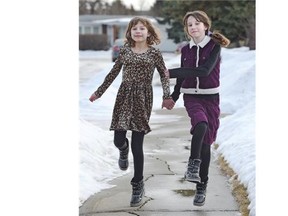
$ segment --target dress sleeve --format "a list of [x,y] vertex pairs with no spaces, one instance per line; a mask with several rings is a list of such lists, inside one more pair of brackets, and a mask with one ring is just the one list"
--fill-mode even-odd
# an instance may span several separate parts
[[199,66],[195,68],[190,68],[184,67],[169,69],[170,78],[177,78],[194,77],[205,77],[209,75],[217,63],[219,59],[220,55],[221,48],[219,44],[215,45],[212,51],[210,56],[204,64]]
[[100,97],[102,96],[102,95],[108,88],[118,75],[120,72],[123,64],[124,48],[122,47],[121,46],[119,56],[116,60],[112,68],[108,74],[106,76],[103,82],[94,93],[96,95]]
[[156,67],[158,72],[160,76],[160,80],[162,84],[163,94],[163,99],[167,99],[171,98],[170,93],[170,83],[169,78],[165,76],[166,67],[164,62],[163,57],[160,51],[158,50],[156,50]]

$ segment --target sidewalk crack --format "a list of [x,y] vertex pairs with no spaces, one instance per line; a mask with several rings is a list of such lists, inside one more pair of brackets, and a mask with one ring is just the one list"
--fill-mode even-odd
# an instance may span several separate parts
[[167,166],[168,171],[172,173],[174,175],[176,175],[176,173],[171,170],[170,166],[167,161],[163,160],[160,158],[156,157],[156,160],[158,160],[165,163]]
[[[143,202],[137,209],[134,210],[137,211],[141,210],[141,208],[147,204],[149,202],[153,200],[155,200],[151,197],[144,196],[147,198],[149,198]],[[133,212],[129,212],[130,214],[139,215],[137,213]]]

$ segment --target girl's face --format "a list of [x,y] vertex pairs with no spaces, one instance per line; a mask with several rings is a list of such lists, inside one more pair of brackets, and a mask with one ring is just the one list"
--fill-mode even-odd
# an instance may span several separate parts
[[187,20],[187,26],[188,32],[191,37],[195,39],[200,38],[204,38],[205,34],[205,32],[207,29],[203,22],[200,22],[196,20],[193,16],[189,16]]
[[131,36],[133,40],[137,43],[138,42],[146,42],[146,40],[149,35],[148,30],[143,23],[139,22],[136,25],[131,28]]

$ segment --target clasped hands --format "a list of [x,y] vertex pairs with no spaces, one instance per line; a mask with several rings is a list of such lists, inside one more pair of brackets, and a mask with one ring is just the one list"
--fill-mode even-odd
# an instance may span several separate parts
[[[162,108],[165,108],[169,110],[173,109],[173,108],[175,104],[175,103],[172,98],[168,99],[164,99],[162,103]],[[165,75],[168,79],[170,75],[169,72],[169,71],[166,67],[165,74]]]
[[175,103],[172,98],[168,99],[164,99],[162,103],[162,108],[165,108],[169,110],[173,109],[173,108],[175,104]]

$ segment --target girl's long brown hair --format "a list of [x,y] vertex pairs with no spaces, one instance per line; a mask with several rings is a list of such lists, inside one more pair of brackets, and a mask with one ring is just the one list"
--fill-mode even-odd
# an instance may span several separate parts
[[126,43],[130,44],[128,45],[132,47],[136,46],[135,45],[135,41],[132,39],[131,32],[132,27],[133,27],[139,23],[137,22],[141,22],[148,30],[149,35],[147,38],[147,44],[150,45],[154,45],[160,44],[161,40],[160,39],[160,34],[158,29],[154,26],[152,24],[147,18],[141,17],[134,17],[129,23],[127,28],[125,36],[126,36]]
[[191,37],[188,32],[188,30],[187,21],[188,17],[192,16],[199,22],[203,22],[207,29],[205,33],[205,34],[209,36],[217,43],[224,47],[226,47],[230,44],[230,40],[227,38],[222,34],[217,31],[210,32],[211,24],[212,23],[210,18],[208,16],[204,11],[196,10],[197,11],[187,12],[183,19],[184,30],[186,34],[190,39]]

